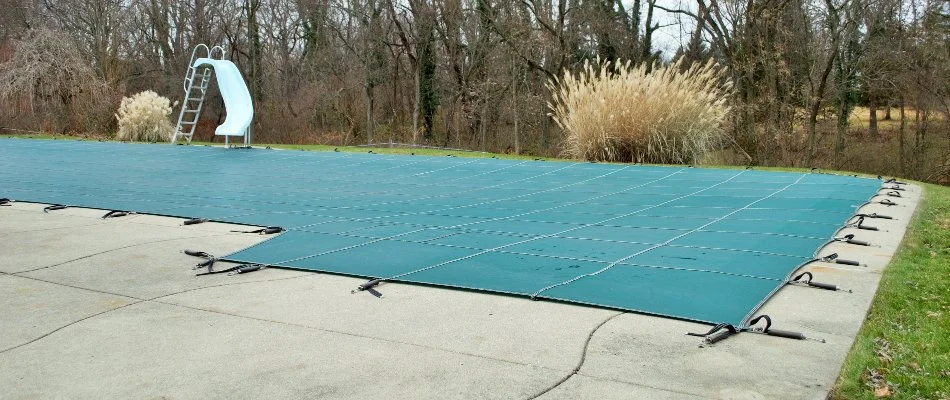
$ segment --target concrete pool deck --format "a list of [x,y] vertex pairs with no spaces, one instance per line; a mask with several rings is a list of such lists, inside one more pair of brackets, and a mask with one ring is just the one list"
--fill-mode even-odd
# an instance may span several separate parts
[[787,285],[758,312],[772,316],[775,329],[793,330],[827,342],[799,341],[746,333],[709,346],[683,332],[706,332],[708,325],[597,308],[409,284],[387,283],[380,286],[381,299],[364,292],[350,293],[366,279],[270,268],[245,275],[195,277],[191,267],[199,260],[180,253],[185,248],[223,255],[266,239],[258,235],[229,232],[236,226],[212,223],[181,227],[181,219],[141,215],[102,220],[103,210],[73,208],[43,213],[43,205],[15,202],[0,212],[0,398],[497,398],[501,399],[642,398],[762,398],[825,399],[862,323],[884,269],[901,240],[922,194],[920,186],[906,185],[898,206],[866,205],[860,212],[891,215],[895,220],[874,219],[865,222],[881,231],[844,229],[877,247],[833,243],[820,252],[859,261],[867,266],[814,263],[806,267],[818,281],[838,284],[852,293]]

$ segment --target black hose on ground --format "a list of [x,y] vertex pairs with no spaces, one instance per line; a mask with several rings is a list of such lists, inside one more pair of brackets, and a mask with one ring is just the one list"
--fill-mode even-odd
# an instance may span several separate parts
[[47,213],[50,211],[60,210],[65,209],[70,207],[66,205],[57,204],[53,204],[44,208],[42,212]]
[[255,233],[263,235],[280,233],[285,231],[285,229],[281,227],[274,226],[270,227],[262,228],[260,229],[247,231],[233,230],[230,232],[241,233]]

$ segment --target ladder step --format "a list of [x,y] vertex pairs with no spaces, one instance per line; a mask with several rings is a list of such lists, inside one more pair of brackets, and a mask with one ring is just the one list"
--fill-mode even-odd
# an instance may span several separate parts
[[200,111],[201,110],[195,110],[187,109],[189,110],[185,110],[182,112],[189,113],[196,113]]

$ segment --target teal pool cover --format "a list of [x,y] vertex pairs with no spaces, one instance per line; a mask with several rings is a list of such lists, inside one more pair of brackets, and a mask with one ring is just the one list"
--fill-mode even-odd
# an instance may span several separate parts
[[18,200],[206,219],[245,224],[285,227],[286,233],[223,258],[228,260],[373,278],[496,292],[614,308],[710,323],[729,323],[741,327],[798,267],[810,259],[881,186],[879,180],[831,175],[696,168],[330,152],[314,152],[43,140],[0,139],[0,196]]

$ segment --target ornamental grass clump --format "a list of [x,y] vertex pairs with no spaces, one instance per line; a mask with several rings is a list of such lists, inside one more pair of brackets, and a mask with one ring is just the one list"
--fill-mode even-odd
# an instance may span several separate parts
[[172,109],[169,99],[161,96],[152,91],[144,91],[131,96],[123,98],[116,116],[118,123],[117,140],[157,142],[171,140],[174,128],[169,119]]
[[629,62],[585,64],[583,70],[576,76],[566,71],[561,80],[548,82],[548,87],[555,97],[549,104],[554,121],[566,132],[565,151],[570,156],[589,160],[678,164],[690,164],[698,162],[709,152],[721,149],[724,137],[722,125],[730,109],[726,100],[732,85],[724,77],[724,71],[711,61],[704,64],[694,64],[685,69],[682,60],[670,65],[643,65],[632,67]]

